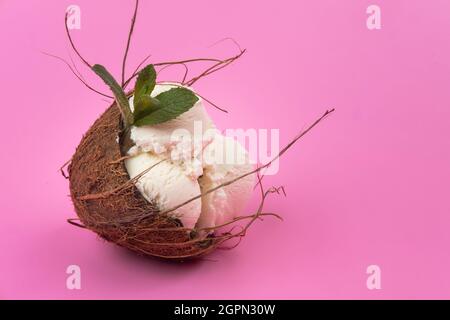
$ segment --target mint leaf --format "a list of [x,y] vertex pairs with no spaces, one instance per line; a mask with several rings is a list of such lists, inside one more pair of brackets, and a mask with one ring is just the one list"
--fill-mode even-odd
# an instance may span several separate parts
[[152,125],[162,123],[175,118],[183,113],[187,111],[198,101],[198,97],[194,93],[188,89],[181,87],[177,87],[162,93],[155,97],[160,103],[160,107],[154,111],[143,117],[137,118],[135,120],[134,125],[138,126],[147,125]]
[[150,95],[154,88],[156,84],[156,72],[154,66],[150,64],[141,70],[138,75],[135,86],[134,95],[135,99],[134,100],[134,107],[141,96],[145,94]]
[[125,93],[121,87],[114,78],[107,70],[104,66],[97,64],[92,67],[93,71],[109,86],[115,97],[118,105],[122,114],[123,119],[125,123],[129,124],[133,124],[133,115],[132,115],[128,100]]
[[146,116],[155,111],[161,107],[161,105],[160,101],[152,97],[148,94],[144,94],[140,96],[138,100],[134,100],[134,118],[136,119],[140,119]]

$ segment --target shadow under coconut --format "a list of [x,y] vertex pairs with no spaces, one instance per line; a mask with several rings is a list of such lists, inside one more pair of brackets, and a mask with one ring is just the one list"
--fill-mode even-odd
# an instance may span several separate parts
[[198,257],[194,259],[178,260],[174,260],[161,258],[139,254],[128,249],[108,243],[105,240],[105,245],[111,245],[113,248],[113,253],[118,259],[123,260],[135,264],[144,264],[148,266],[155,267],[164,267],[165,269],[169,268],[173,270],[182,270],[184,274],[185,272],[195,268],[196,269],[205,263],[215,263],[222,259],[223,259],[223,253],[220,253],[221,249],[208,255],[203,257]]

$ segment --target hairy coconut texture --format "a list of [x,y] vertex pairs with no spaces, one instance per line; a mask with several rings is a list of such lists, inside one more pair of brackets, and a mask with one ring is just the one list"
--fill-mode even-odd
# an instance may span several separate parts
[[104,239],[142,254],[164,258],[175,259],[193,258],[209,252],[219,245],[215,238],[200,239],[195,237],[195,233],[184,228],[179,220],[160,214],[157,207],[146,200],[135,186],[135,181],[131,180],[124,165],[121,149],[117,139],[122,140],[121,118],[119,109],[114,103],[92,126],[84,136],[79,144],[68,168],[69,176],[71,197],[77,214],[84,227],[95,232]]

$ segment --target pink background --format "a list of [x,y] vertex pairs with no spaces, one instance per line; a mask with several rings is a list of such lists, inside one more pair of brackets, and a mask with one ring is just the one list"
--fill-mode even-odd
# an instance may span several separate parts
[[[140,257],[97,239],[94,234],[70,226],[65,220],[76,215],[68,196],[68,184],[57,170],[73,153],[83,133],[108,104],[78,82],[63,64],[39,53],[45,51],[69,58],[69,52],[63,26],[63,14],[70,1],[24,1],[0,0],[0,70],[2,90],[2,147],[0,193],[0,298],[144,298],[148,299],[189,298],[450,298],[450,257],[449,253],[450,111],[450,3],[444,0],[308,1],[142,1],[128,64],[129,72],[149,52],[155,61],[207,56],[227,57],[236,51],[231,42],[209,46],[224,37],[233,37],[249,51],[235,65],[197,84],[194,88],[230,110],[228,116],[211,108],[210,113],[221,128],[280,128],[282,145],[330,106],[338,110],[281,159],[279,175],[268,177],[265,184],[286,186],[288,198],[271,198],[266,209],[278,212],[286,219],[282,222],[271,219],[256,224],[238,248],[232,251],[218,251],[207,260],[179,265]],[[118,74],[134,1],[99,1],[77,0],[82,12],[82,30],[73,30],[73,36],[83,55],[93,63],[102,63]],[[370,31],[366,28],[366,7],[374,2],[382,9],[382,30]],[[82,290],[66,290],[66,266],[78,264],[82,271]],[[366,267],[372,264],[380,265],[382,273],[382,290],[366,289]],[[79,64],[86,77],[96,86],[107,92],[101,83]]]

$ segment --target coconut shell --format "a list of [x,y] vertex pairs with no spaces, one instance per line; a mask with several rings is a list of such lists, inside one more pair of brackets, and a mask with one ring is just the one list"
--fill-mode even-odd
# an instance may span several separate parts
[[209,252],[215,248],[214,238],[203,239],[195,238],[195,232],[190,232],[184,228],[179,220],[166,216],[161,215],[154,203],[148,202],[140,193],[131,180],[126,170],[118,141],[122,141],[121,118],[119,108],[114,104],[101,115],[83,137],[72,158],[68,168],[69,176],[71,197],[77,214],[84,227],[97,233],[101,238],[145,255],[171,259],[182,259],[196,257]]

